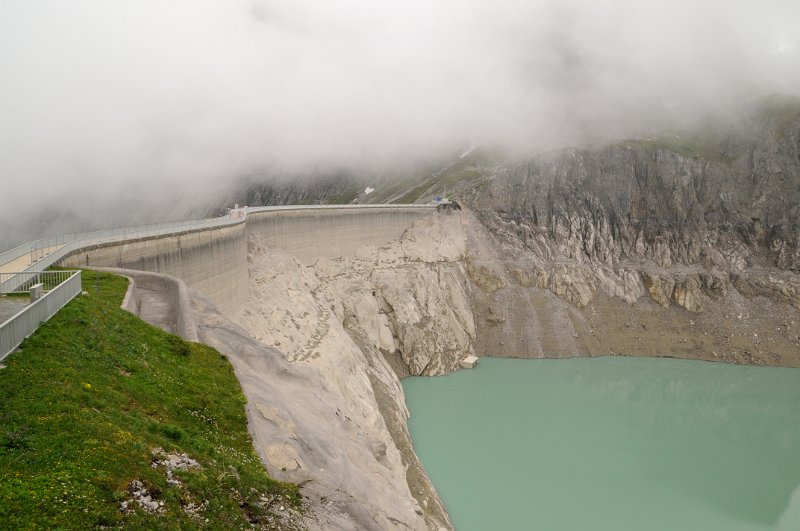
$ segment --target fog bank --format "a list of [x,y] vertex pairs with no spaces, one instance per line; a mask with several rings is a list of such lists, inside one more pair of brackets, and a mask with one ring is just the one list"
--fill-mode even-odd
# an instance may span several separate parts
[[484,0],[337,1],[287,0],[208,1],[5,0],[0,7],[0,246],[37,235],[42,217],[31,205],[40,200],[52,219],[91,218],[99,225],[177,217],[228,189],[238,176],[256,173],[291,175],[340,171],[380,172],[476,144],[501,145],[512,152],[527,153],[592,139],[628,135],[670,126],[698,115],[725,112],[744,101],[773,91],[800,95],[800,3],[795,1],[683,0],[656,3],[627,0],[492,1]]

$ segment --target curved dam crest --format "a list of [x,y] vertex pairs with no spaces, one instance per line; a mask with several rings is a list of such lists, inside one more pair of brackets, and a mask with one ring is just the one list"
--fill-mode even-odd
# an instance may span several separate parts
[[434,211],[434,207],[418,206],[382,207],[360,206],[356,207],[320,207],[302,208],[269,207],[248,209],[247,219],[239,224],[147,238],[134,239],[88,247],[74,252],[61,261],[61,265],[68,267],[113,267],[162,273],[180,278],[189,286],[203,293],[225,313],[229,315],[236,311],[246,300],[248,292],[247,240],[249,235],[258,235],[266,245],[287,250],[307,266],[318,257],[334,258],[353,254],[360,247],[366,245],[380,245],[398,239],[411,224]]

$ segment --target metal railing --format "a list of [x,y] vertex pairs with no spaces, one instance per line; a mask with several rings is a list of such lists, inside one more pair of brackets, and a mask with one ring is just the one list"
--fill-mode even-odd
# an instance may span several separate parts
[[45,272],[46,268],[59,262],[69,254],[92,246],[214,228],[245,223],[248,214],[275,211],[307,210],[384,209],[404,208],[431,209],[436,206],[415,204],[377,204],[373,205],[296,205],[261,207],[248,207],[233,209],[226,215],[221,217],[173,222],[134,227],[103,229],[89,232],[69,234],[45,238],[24,244],[0,254],[0,267],[16,260],[23,271],[0,273],[0,293],[27,292],[33,284],[43,283],[46,295],[0,325],[0,360],[17,347],[22,340],[36,330],[40,323],[47,320],[70,300],[80,293],[80,272],[66,271]]
[[43,271],[33,272],[29,271],[27,272],[22,272],[0,273],[0,294],[23,293],[29,292],[31,286],[41,283],[43,286],[43,291],[48,292],[67,280],[75,271]]
[[388,204],[370,204],[348,205],[295,205],[273,206],[251,207],[246,207],[247,214],[255,213],[276,211],[299,210],[335,210],[358,209],[364,210],[371,209],[427,209],[432,210],[436,208],[436,205],[420,204]]
[[237,224],[246,222],[247,214],[274,211],[307,210],[384,209],[402,208],[432,209],[436,206],[417,204],[376,204],[372,205],[296,205],[240,208],[231,210],[228,215],[214,218],[181,221],[134,227],[125,227],[70,234],[45,238],[24,244],[0,254],[0,266],[28,254],[29,260],[19,270],[43,270],[59,261],[72,252],[91,246],[124,241],[132,239],[147,238],[190,231],[203,230]]
[[0,253],[0,266],[26,255],[30,258],[20,269],[29,270],[33,268],[37,270],[43,270],[59,261],[72,252],[91,246],[142,238],[150,238],[159,236],[226,226],[245,222],[245,214],[241,211],[232,210],[230,214],[222,217],[196,220],[190,220],[133,227],[113,228],[81,233],[68,234],[46,238],[27,243],[10,250]]
[[[41,324],[51,318],[54,314],[75,297],[81,293],[81,271],[63,271],[67,276],[65,280],[51,289],[43,296],[23,309],[0,325],[0,361],[18,347],[24,339],[34,332]],[[36,272],[41,275],[47,272]]]

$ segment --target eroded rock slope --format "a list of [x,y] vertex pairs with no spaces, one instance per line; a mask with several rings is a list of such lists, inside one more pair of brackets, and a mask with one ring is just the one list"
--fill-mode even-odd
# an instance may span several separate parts
[[[416,529],[450,527],[448,518],[434,489],[414,453],[406,423],[408,412],[398,376],[443,374],[454,370],[463,356],[474,352],[475,327],[470,307],[470,288],[464,267],[466,239],[460,214],[435,214],[414,224],[401,240],[382,247],[363,247],[355,257],[332,260],[321,259],[308,268],[281,250],[265,247],[256,235],[250,238],[251,296],[234,320],[253,338],[254,353],[241,356],[239,375],[253,406],[253,421],[265,446],[264,455],[271,473],[280,478],[302,484],[309,495],[326,503],[359,528],[383,529],[392,527]],[[300,380],[290,399],[285,392],[273,394],[273,379],[283,371]],[[262,351],[281,358],[276,368]]]
[[[526,315],[539,318],[538,328],[554,317],[561,323],[552,333],[562,335],[558,350],[580,354],[613,352],[639,355],[655,342],[657,355],[705,358],[712,352],[731,361],[797,365],[800,342],[794,329],[800,302],[800,99],[770,99],[749,119],[727,130],[703,136],[667,137],[656,140],[628,141],[596,149],[565,149],[515,164],[499,165],[488,172],[489,186],[467,198],[482,226],[467,245],[476,254],[470,269],[474,282],[483,287],[478,334],[481,349],[506,355],[549,355],[521,344],[536,339],[524,334],[511,340],[515,353],[497,346],[516,336],[504,325],[508,305],[530,308]],[[546,314],[538,309],[558,304],[545,291],[571,304]],[[636,339],[635,329],[644,344],[617,341],[619,335]],[[629,315],[625,332],[617,321],[620,315]],[[662,341],[652,337],[654,330],[667,338]],[[524,322],[512,320],[518,329],[526,329]],[[508,301],[506,305],[493,304],[493,299]]]

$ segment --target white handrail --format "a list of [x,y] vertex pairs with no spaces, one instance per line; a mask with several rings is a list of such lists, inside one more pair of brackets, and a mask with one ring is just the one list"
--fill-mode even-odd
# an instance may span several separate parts
[[81,292],[81,271],[69,271],[70,275],[67,279],[49,291],[43,296],[23,309],[0,325],[0,361],[18,347],[24,339],[34,332],[41,324],[49,319],[59,310]]
[[43,270],[58,262],[70,253],[87,247],[135,239],[152,237],[214,228],[246,222],[247,215],[265,212],[316,210],[328,210],[391,209],[395,208],[410,209],[432,209],[436,206],[420,204],[372,204],[368,205],[296,205],[253,207],[246,207],[231,210],[228,216],[165,223],[142,226],[105,229],[90,232],[70,234],[41,239],[21,245],[13,249],[0,253],[0,266],[29,253],[30,257],[29,264],[23,271]]
[[[0,293],[10,293],[49,273],[60,274],[65,272],[44,272],[46,268],[57,263],[73,252],[93,246],[125,241],[204,230],[245,223],[249,214],[272,212],[314,210],[417,209],[434,209],[436,205],[406,204],[374,204],[370,205],[296,205],[240,208],[231,210],[229,215],[223,217],[165,223],[144,226],[109,229],[45,238],[24,244],[0,254],[0,266],[30,253],[30,263],[23,271],[0,273]],[[16,348],[23,339],[37,328],[39,323],[48,319],[76,295],[80,292],[80,272],[68,272],[72,275],[40,299],[27,307],[0,326],[0,360]]]

